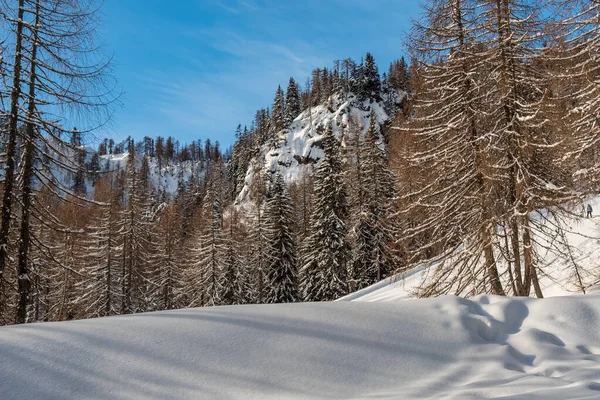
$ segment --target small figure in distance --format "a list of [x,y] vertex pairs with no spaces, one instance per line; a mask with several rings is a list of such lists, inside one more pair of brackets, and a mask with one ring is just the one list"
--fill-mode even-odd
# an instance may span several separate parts
[[593,211],[591,206],[589,203],[587,206],[587,218],[592,218],[592,211]]

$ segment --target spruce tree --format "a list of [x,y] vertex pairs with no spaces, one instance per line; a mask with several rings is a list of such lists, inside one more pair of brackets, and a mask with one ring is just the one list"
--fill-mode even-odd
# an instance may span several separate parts
[[379,72],[373,56],[369,53],[367,53],[365,59],[364,67],[362,71],[364,80],[362,83],[361,91],[362,91],[363,98],[372,98],[378,100],[380,99],[380,94],[381,82]]
[[209,171],[207,186],[202,211],[202,222],[195,246],[192,250],[191,264],[188,270],[190,275],[189,280],[189,291],[191,295],[191,306],[209,306],[221,304],[222,300],[220,296],[223,292],[223,274],[225,255],[225,248],[223,238],[221,219],[222,219],[222,200],[220,191],[222,179],[220,161],[213,165],[213,170]]
[[272,110],[272,120],[274,132],[271,135],[275,135],[285,127],[285,95],[283,91],[280,86],[278,86],[274,99]]
[[285,103],[285,126],[289,126],[293,121],[301,112],[301,108],[299,92],[298,87],[293,78],[290,78],[286,94]]
[[357,203],[353,213],[356,215],[352,236],[354,239],[352,252],[351,275],[357,289],[370,285],[384,278],[397,268],[397,258],[393,250],[393,235],[394,235],[392,202],[395,194],[394,185],[394,178],[388,166],[386,153],[379,145],[379,135],[375,116],[372,111],[370,118],[370,126],[365,138],[360,142],[361,169],[358,179],[359,191],[362,197]]
[[277,173],[270,190],[270,195],[266,207],[267,232],[268,262],[266,277],[267,286],[265,302],[270,303],[285,303],[298,301],[297,259],[293,233],[293,218],[294,212],[291,199],[281,174]]
[[302,295],[305,301],[324,301],[335,300],[347,293],[347,265],[349,257],[349,246],[347,240],[347,233],[346,220],[348,216],[348,210],[345,186],[343,180],[342,167],[339,155],[339,144],[333,133],[332,127],[330,124],[323,136],[322,143],[324,154],[315,176],[313,213],[308,237],[303,248],[306,252],[300,274],[300,282]]

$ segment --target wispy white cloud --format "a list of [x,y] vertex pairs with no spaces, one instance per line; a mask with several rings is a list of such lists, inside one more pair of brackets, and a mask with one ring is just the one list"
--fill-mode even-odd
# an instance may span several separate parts
[[238,14],[240,13],[240,9],[236,7],[226,4],[220,1],[217,1],[215,4],[219,7],[230,13],[234,14]]

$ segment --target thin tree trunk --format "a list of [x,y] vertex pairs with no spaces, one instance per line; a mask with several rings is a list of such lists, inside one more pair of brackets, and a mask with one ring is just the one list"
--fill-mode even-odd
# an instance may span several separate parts
[[13,84],[11,92],[11,102],[8,129],[8,140],[6,148],[6,163],[4,173],[4,186],[1,215],[2,221],[0,227],[0,281],[3,277],[3,274],[8,256],[8,245],[10,230],[10,224],[12,213],[12,205],[14,185],[16,146],[18,123],[19,101],[21,94],[21,71],[22,53],[24,6],[24,0],[19,0],[17,23],[17,28],[15,40],[15,55],[13,77]]
[[523,217],[523,231],[522,235],[524,268],[525,268],[524,285],[525,295],[529,296],[531,288],[532,280],[532,276],[535,271],[534,271],[532,242],[531,241],[530,231],[527,212]]
[[[106,294],[105,315],[111,315],[112,303],[112,258],[113,222],[112,220],[113,216],[113,202],[111,198],[110,209],[109,208],[108,230],[108,242],[107,265],[106,290],[107,290]],[[111,193],[113,186],[111,177]]]
[[[493,224],[493,220],[486,191],[487,186],[484,174],[484,169],[485,165],[481,153],[477,127],[475,117],[469,104],[466,111],[469,118],[471,140],[473,144],[475,153],[475,165],[478,185],[481,195],[480,201],[483,212],[483,219],[479,238],[483,244],[484,255],[487,274],[491,284],[493,293],[499,295],[505,295],[500,279],[494,254],[492,236],[489,225]],[[461,0],[455,0],[454,7],[455,20],[458,28],[460,48],[463,50],[465,46],[465,41],[462,14],[462,9]],[[471,83],[468,74],[468,69],[463,60],[464,83],[465,97],[471,99]]]
[[510,255],[510,247],[508,239],[508,233],[506,227],[506,223],[504,222],[502,223],[504,235],[504,240],[506,251],[506,255],[507,269],[510,281],[511,288],[515,296],[517,294],[517,290],[515,285],[515,281],[513,273],[513,267]]
[[30,217],[33,189],[33,158],[35,135],[35,128],[33,122],[35,110],[35,93],[37,54],[38,46],[39,12],[39,0],[36,0],[35,19],[33,29],[33,40],[31,53],[30,68],[28,102],[27,117],[25,130],[26,134],[25,152],[23,158],[22,195],[21,202],[22,212],[21,219],[18,264],[18,305],[17,310],[16,323],[22,323],[26,322],[31,286],[29,275],[29,265],[30,233],[31,228],[30,223]]
[[515,217],[513,217],[510,222],[511,238],[511,242],[514,260],[514,271],[516,287],[517,291],[515,294],[517,296],[524,296],[525,292],[523,286],[521,261],[519,241],[519,229],[518,225],[515,220]]

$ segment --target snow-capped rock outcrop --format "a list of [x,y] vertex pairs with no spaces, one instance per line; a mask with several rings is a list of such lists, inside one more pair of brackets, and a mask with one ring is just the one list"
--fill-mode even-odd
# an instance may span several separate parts
[[[383,101],[365,100],[360,102],[353,93],[348,94],[340,94],[330,97],[327,103],[312,107],[302,112],[292,123],[289,127],[279,132],[279,138],[280,146],[274,149],[267,144],[262,147],[259,155],[251,163],[246,174],[245,185],[239,194],[237,200],[238,204],[247,198],[250,187],[254,179],[257,168],[261,168],[272,173],[279,171],[286,182],[290,183],[300,179],[306,168],[312,168],[318,164],[323,155],[320,145],[324,131],[318,128],[325,127],[331,124],[335,135],[344,143],[342,135],[346,137],[352,128],[359,129],[361,134],[365,134],[369,126],[371,113],[374,113],[377,123],[381,126],[392,118],[393,114],[387,111]],[[394,97],[395,103],[399,103],[406,94],[402,92],[395,92]]]

